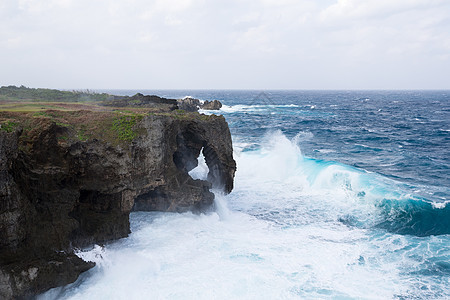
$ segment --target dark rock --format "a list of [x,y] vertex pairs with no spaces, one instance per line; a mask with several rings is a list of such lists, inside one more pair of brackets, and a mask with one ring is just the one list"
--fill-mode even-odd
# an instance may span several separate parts
[[222,104],[221,102],[217,100],[209,101],[206,100],[202,105],[201,108],[207,110],[220,110],[221,106],[222,108]]
[[202,103],[199,99],[197,99],[190,97],[185,97],[185,98],[177,100],[178,108],[186,111],[193,112],[200,110],[198,109],[213,110],[218,110],[222,107],[222,103],[221,102],[217,100],[209,101],[207,100]]
[[[73,247],[81,247],[125,237],[129,234],[129,214],[131,210],[152,210],[182,212],[189,210],[204,211],[213,203],[214,195],[209,191],[212,186],[228,193],[232,190],[236,165],[232,155],[231,136],[224,116],[205,116],[194,114],[190,117],[178,118],[163,114],[145,116],[135,127],[142,133],[125,147],[114,146],[102,140],[70,141],[61,142],[57,137],[63,133],[70,133],[70,128],[57,125],[49,119],[27,145],[32,144],[27,149],[20,142],[21,131],[11,132],[0,131],[0,298],[26,297],[40,293],[50,288],[74,282],[80,273],[92,267],[93,263],[85,262],[73,254]],[[197,158],[202,150],[209,168],[208,181],[192,179],[187,172],[197,166]]]
[[197,99],[190,97],[186,97],[182,99],[177,99],[177,102],[178,108],[189,112],[194,112],[198,111],[201,105],[201,103],[199,99]]
[[46,256],[38,257],[27,257],[27,259],[11,263],[7,265],[2,265],[0,272],[0,299],[25,298],[30,298],[46,290],[50,287],[62,286],[75,281],[78,278],[79,274],[92,268],[95,264],[91,262],[86,262],[74,254],[58,253],[55,252]]
[[169,99],[161,97],[154,95],[145,95],[138,93],[133,96],[129,97],[130,96],[114,96],[114,99],[102,102],[101,104],[105,106],[122,107],[133,107],[152,108],[156,108],[161,111],[172,111],[178,108],[177,104],[177,100],[173,99]]
[[[222,190],[226,193],[231,193],[236,165],[232,155],[231,136],[226,122],[223,116],[210,116],[205,119],[185,119],[175,120],[171,118],[164,118],[152,116],[143,121],[143,126],[150,126],[148,132],[152,134],[145,140],[153,142],[144,149],[154,153],[153,157],[161,158],[158,162],[152,162],[161,169],[166,170],[164,175],[155,174],[155,178],[161,178],[160,183],[141,191],[135,201],[135,210],[153,210],[174,211],[201,210],[211,204],[213,200],[213,194],[208,191],[211,186]],[[210,170],[208,182],[193,179],[186,173],[197,166],[197,158],[202,150]],[[159,149],[167,147],[176,150],[161,154]],[[166,199],[178,199],[177,202],[171,202]]]

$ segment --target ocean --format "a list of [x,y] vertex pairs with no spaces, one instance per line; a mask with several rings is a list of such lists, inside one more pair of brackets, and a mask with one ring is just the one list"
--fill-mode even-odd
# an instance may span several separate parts
[[[227,196],[216,192],[214,208],[206,214],[147,212],[131,213],[131,233],[129,237],[104,245],[78,251],[79,257],[97,262],[96,267],[85,273],[73,284],[48,291],[38,299],[450,299],[450,293],[450,106],[450,91],[253,91],[183,90],[164,91],[153,90],[138,92],[172,98],[190,96],[203,100],[219,100],[225,105],[216,113],[224,115],[230,126],[237,168],[234,191]],[[201,155],[198,167],[189,173],[195,178],[205,178],[208,170]],[[139,91],[112,90],[113,94],[132,95]]]

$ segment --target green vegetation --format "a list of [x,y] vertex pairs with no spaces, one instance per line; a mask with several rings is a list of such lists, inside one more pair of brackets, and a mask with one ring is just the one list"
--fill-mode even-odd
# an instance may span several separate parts
[[35,101],[58,102],[79,102],[102,101],[110,100],[114,97],[105,93],[97,93],[89,90],[81,91],[62,91],[53,89],[33,88],[28,88],[24,86],[17,87],[15,86],[2,86],[0,89],[0,101]]
[[68,124],[56,121],[55,124],[59,126],[66,127],[70,127],[70,125]]
[[89,138],[88,133],[88,129],[86,125],[85,124],[81,124],[76,133],[76,137],[81,141],[87,141]]
[[33,117],[51,117],[48,113],[47,111],[40,111],[35,113],[34,112]]
[[[103,140],[109,142],[114,145],[128,146],[129,142],[136,138],[138,135],[145,134],[146,131],[136,126],[140,120],[150,113],[149,109],[141,108],[131,108],[127,107],[121,108],[97,106],[92,104],[49,102],[38,102],[34,103],[26,102],[11,102],[4,104],[0,104],[0,130],[10,132],[19,126],[23,129],[20,139],[23,144],[31,144],[34,139],[38,138],[42,128],[48,128],[53,124],[66,129],[58,130],[57,142],[80,141],[84,142],[94,139]],[[25,146],[21,149],[27,149]]]
[[32,112],[36,112],[48,109],[57,109],[58,107],[50,105],[45,105],[48,103],[38,102],[40,103],[20,102],[11,102],[1,103],[0,101],[0,110],[5,111],[11,111]]
[[0,130],[3,131],[10,132],[14,131],[18,124],[16,122],[10,121],[6,121],[2,123],[0,123]]
[[129,103],[132,104],[137,105],[142,103],[142,101],[140,100],[135,99],[137,100],[130,100]]
[[[89,91],[83,92],[73,92],[43,89],[33,89],[22,87],[9,86],[0,88],[0,131],[13,132],[18,128],[22,129],[19,141],[19,148],[23,151],[31,151],[35,140],[41,138],[42,130],[53,130],[58,143],[85,142],[96,140],[107,142],[115,146],[129,147],[131,141],[140,136],[146,134],[146,130],[138,125],[145,116],[164,116],[178,120],[209,120],[216,117],[178,109],[172,110],[172,106],[165,104],[151,103],[147,106],[136,105],[142,101],[138,99],[121,99],[105,94],[96,94]],[[92,101],[98,100],[103,102],[78,102],[88,98]],[[160,97],[154,96],[149,97],[155,97],[155,101],[160,101]],[[102,101],[107,97],[108,101]],[[55,124],[59,128],[54,128]]]
[[136,138],[137,134],[133,129],[133,128],[136,124],[137,121],[142,119],[143,117],[142,115],[138,115],[135,114],[131,115],[127,115],[116,117],[113,122],[112,126],[112,130],[117,133],[119,140],[124,141],[130,141]]
[[96,111],[97,110],[105,110],[105,108],[94,104],[71,102],[16,102],[0,102],[0,111],[17,112],[33,112],[37,116],[45,116],[48,110],[63,111],[86,110]]

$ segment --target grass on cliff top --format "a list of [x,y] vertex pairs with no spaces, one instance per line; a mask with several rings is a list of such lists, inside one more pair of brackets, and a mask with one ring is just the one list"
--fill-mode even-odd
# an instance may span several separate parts
[[208,120],[214,117],[180,110],[176,110],[169,112],[162,112],[157,109],[123,107],[119,108],[99,106],[93,104],[79,103],[39,102],[0,102],[0,131],[12,132],[19,128],[23,130],[20,140],[23,149],[29,149],[33,141],[38,138],[43,128],[54,123],[62,128],[58,133],[58,142],[64,143],[96,139],[106,141],[114,145],[128,146],[131,141],[141,134],[145,134],[145,130],[139,127],[139,122],[147,115],[159,115],[168,116],[175,119],[186,120],[193,119]]
[[85,141],[93,139],[103,140],[109,142],[114,145],[128,145],[126,144],[144,132],[135,126],[148,112],[137,109],[119,109],[99,107],[92,105],[84,105],[76,103],[59,104],[55,103],[42,102],[40,103],[12,103],[0,105],[0,131],[12,132],[19,128],[23,130],[20,140],[23,145],[31,145],[33,140],[38,138],[42,129],[54,123],[63,129],[58,131],[58,142],[62,143],[72,141]]
[[107,110],[112,110],[105,107],[100,106],[92,104],[79,103],[49,102],[31,102],[27,101],[21,102],[16,102],[6,101],[4,102],[0,102],[0,111],[19,112],[33,112],[49,110],[49,109],[54,110],[70,111],[81,110],[90,110],[94,111]]
[[0,89],[0,101],[36,101],[59,102],[91,102],[111,100],[114,96],[104,93],[97,93],[89,90],[79,91],[64,91],[52,89],[37,88],[30,88],[23,86],[18,87],[14,86],[2,86]]

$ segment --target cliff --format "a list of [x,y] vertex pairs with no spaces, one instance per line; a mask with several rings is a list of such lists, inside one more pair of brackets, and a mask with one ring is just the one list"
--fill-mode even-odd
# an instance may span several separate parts
[[[200,212],[206,210],[213,203],[214,195],[209,191],[213,187],[228,193],[232,190],[236,166],[232,156],[231,136],[225,119],[221,116],[209,116],[178,111],[125,110],[94,108],[87,110],[73,108],[69,110],[9,111],[0,112],[0,216],[0,298],[20,298],[35,295],[53,287],[64,285],[75,281],[79,274],[93,267],[93,263],[83,261],[73,254],[73,249],[125,237],[129,234],[129,213],[133,210],[151,210],[181,212],[190,210]],[[197,166],[197,158],[202,150],[209,168],[208,181],[194,180],[187,173]]]

